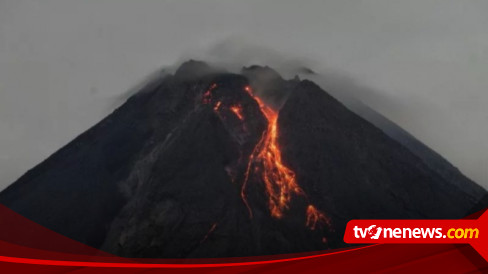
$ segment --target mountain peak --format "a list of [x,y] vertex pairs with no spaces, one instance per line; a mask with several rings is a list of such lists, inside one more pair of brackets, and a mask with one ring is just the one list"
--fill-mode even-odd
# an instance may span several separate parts
[[[414,218],[460,218],[477,205],[477,199],[464,192],[423,163],[414,153],[350,110],[310,80],[284,80],[273,68],[257,66],[246,67],[240,74],[222,73],[203,62],[190,60],[179,67],[174,77],[160,78],[144,87],[146,91],[133,96],[118,109],[27,173],[0,194],[0,202],[24,216],[68,237],[119,256],[172,258],[250,256],[313,251],[346,246],[341,237],[349,219]],[[487,192],[479,189],[480,198]]]
[[257,78],[269,81],[274,81],[279,79],[282,80],[281,76],[277,71],[270,67],[268,66],[252,65],[248,67],[243,67],[241,71],[242,74],[250,77],[251,78]]
[[202,77],[211,73],[215,72],[216,70],[203,61],[190,60],[181,64],[177,70],[176,69],[175,76],[176,78],[182,80],[188,80],[197,78]]

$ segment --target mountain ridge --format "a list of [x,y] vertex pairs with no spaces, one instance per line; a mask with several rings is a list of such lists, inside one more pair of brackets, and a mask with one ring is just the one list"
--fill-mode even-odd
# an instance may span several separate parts
[[[216,257],[264,255],[318,250],[345,246],[341,233],[350,218],[463,218],[479,201],[474,196],[460,191],[403,145],[366,120],[357,115],[313,82],[299,79],[285,80],[266,69],[266,75],[257,67],[246,68],[239,74],[226,73],[197,60],[183,63],[174,75],[166,75],[150,82],[107,117],[65,146],[0,193],[0,202],[22,215],[72,239],[120,256],[131,257]],[[486,195],[486,190],[477,189],[479,197]]]

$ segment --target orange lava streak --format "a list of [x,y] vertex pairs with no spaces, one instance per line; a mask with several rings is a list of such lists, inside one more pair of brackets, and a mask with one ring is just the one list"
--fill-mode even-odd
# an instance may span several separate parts
[[206,104],[210,103],[211,99],[212,92],[216,87],[217,89],[217,84],[215,83],[213,83],[209,88],[203,95],[203,103]]
[[267,106],[257,97],[253,95],[250,87],[244,88],[258,103],[263,114],[268,122],[268,127],[259,141],[250,157],[241,194],[252,216],[252,213],[245,199],[244,190],[248,180],[252,164],[259,164],[262,171],[261,175],[265,186],[268,197],[268,204],[272,216],[276,218],[282,218],[284,210],[288,209],[293,194],[304,194],[302,190],[297,183],[295,177],[295,173],[282,162],[281,153],[277,140],[278,134],[278,128],[277,124],[278,114],[274,110]]
[[[245,89],[248,93],[258,104],[263,115],[266,119],[268,123],[267,129],[263,133],[260,139],[250,155],[247,165],[241,190],[241,197],[249,212],[251,219],[253,216],[253,212],[247,200],[245,192],[246,188],[251,172],[259,172],[265,187],[266,193],[268,197],[268,205],[271,216],[278,219],[283,217],[284,213],[289,207],[293,195],[302,195],[306,197],[304,192],[297,183],[295,173],[283,163],[282,158],[281,151],[278,144],[278,113],[268,106],[258,97],[254,95],[250,87],[246,85]],[[306,210],[306,225],[311,231],[324,224],[330,225],[329,219],[311,204],[309,204]],[[218,85],[212,84],[203,96],[203,104],[211,103],[212,96],[212,92]],[[234,105],[229,108],[242,122],[244,120],[242,105]],[[215,229],[217,224],[215,222],[203,240],[204,242]],[[217,101],[213,108],[217,114],[221,106],[221,101]],[[322,237],[322,242],[326,243],[326,239]]]
[[310,230],[314,230],[318,227],[317,226],[323,223],[329,224],[329,220],[323,213],[316,209],[313,205],[309,205],[307,208],[307,216],[306,225]]
[[220,109],[221,101],[218,101],[214,107],[214,109],[213,107],[214,111],[218,111],[219,107]]
[[239,120],[243,121],[244,119],[244,117],[242,111],[242,107],[239,105],[233,105],[235,106],[231,106],[230,109],[239,119]]
[[204,237],[200,242],[200,244],[207,240],[210,234],[216,229],[217,225],[217,223],[214,223],[211,227],[210,229]]

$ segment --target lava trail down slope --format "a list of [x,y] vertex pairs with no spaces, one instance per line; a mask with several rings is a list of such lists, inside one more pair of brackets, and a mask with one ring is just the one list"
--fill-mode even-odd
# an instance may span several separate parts
[[420,155],[352,111],[311,81],[295,79],[286,80],[269,67],[254,66],[246,67],[238,74],[221,71],[199,61],[188,61],[180,66],[176,72],[153,79],[111,114],[25,174],[0,194],[0,202],[20,214],[72,239],[120,256],[155,258],[182,258],[250,256],[301,252],[344,247],[342,239],[345,226],[350,219],[413,218],[462,218],[475,209],[486,204],[486,191],[469,180],[449,164],[434,165],[424,159],[437,159],[433,151],[423,149]]

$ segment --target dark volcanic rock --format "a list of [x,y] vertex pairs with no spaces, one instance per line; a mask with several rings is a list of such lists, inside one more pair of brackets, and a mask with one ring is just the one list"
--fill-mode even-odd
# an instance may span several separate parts
[[[486,203],[486,190],[474,187],[468,192],[460,190],[455,177],[447,180],[445,174],[426,164],[405,147],[368,122],[353,113],[313,83],[297,79],[285,80],[271,68],[255,66],[243,69],[242,75],[219,72],[203,62],[189,61],[181,66],[176,73],[152,81],[113,113],[27,173],[0,194],[0,202],[22,215],[66,236],[117,255],[131,257],[215,257],[260,255],[309,251],[343,246],[342,229],[350,218],[458,218]],[[257,102],[249,92],[248,85],[268,104],[279,111],[278,125],[279,141],[285,164],[296,173],[298,185],[303,189],[305,195],[294,195],[282,218],[271,218],[267,194],[259,168],[251,172],[244,192],[243,184],[250,157],[259,141],[267,133],[268,121]],[[307,221],[306,211],[310,203],[330,217],[331,225],[323,224],[311,229],[305,225]],[[242,192],[247,200],[252,217],[243,199]]]
[[463,218],[475,201],[473,198],[447,182],[411,152],[371,124],[350,111],[335,99],[311,82],[303,81],[294,90],[281,110],[279,116],[280,139],[283,146],[283,154],[290,166],[297,174],[298,180],[307,193],[313,193],[311,199],[335,221],[335,225],[339,230],[344,228],[347,221],[351,219],[400,218]]
[[[103,248],[123,256],[136,257],[187,257],[204,240],[207,233],[213,225],[218,226],[228,211],[241,211],[240,216],[245,216],[245,209],[240,198],[238,189],[235,188],[226,172],[226,168],[238,155],[238,147],[216,115],[207,108],[193,113],[173,132],[160,144],[155,147],[141,163],[136,165],[133,171],[138,187],[130,202],[126,205],[114,223]],[[219,250],[225,254],[227,249],[224,244]],[[150,174],[146,177],[139,177],[139,173]]]
[[267,66],[260,66],[254,65],[249,67],[243,67],[241,71],[242,75],[249,79],[249,81],[256,95],[263,99],[266,103],[276,109],[280,108],[286,100],[291,91],[298,82],[299,81],[292,80],[286,81],[273,69]]
[[460,170],[447,161],[447,160],[427,146],[390,120],[360,102],[357,101],[350,104],[352,110],[359,114],[359,115],[372,123],[386,133],[390,137],[397,141],[408,149],[417,156],[430,168],[441,176],[442,178],[470,196],[475,200],[480,200],[485,192],[483,188],[462,174]]

